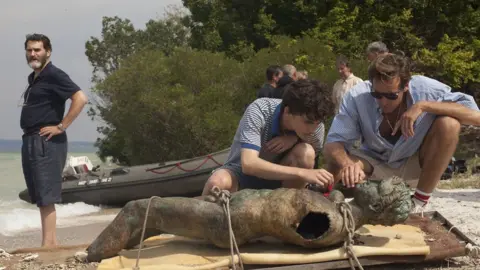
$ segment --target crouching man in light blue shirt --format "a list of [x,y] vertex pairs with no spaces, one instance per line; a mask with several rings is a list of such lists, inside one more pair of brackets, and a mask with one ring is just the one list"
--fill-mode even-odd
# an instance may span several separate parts
[[[324,150],[328,170],[334,175],[336,183],[341,181],[346,187],[352,187],[366,178],[375,179],[384,179],[391,176],[399,176],[416,189],[413,198],[416,206],[415,212],[423,209],[439,181],[457,147],[461,125],[480,126],[480,111],[472,96],[461,93],[452,93],[450,87],[436,80],[423,76],[411,76],[407,58],[393,54],[381,55],[371,63],[368,72],[369,80],[359,83],[344,96],[339,112],[336,116],[328,133]],[[361,137],[363,145],[358,149],[353,148],[352,144]]]

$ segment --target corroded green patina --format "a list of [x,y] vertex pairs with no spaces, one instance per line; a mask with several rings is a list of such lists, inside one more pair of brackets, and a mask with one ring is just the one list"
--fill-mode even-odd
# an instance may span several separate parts
[[[305,189],[282,189],[271,190],[242,190],[231,195],[230,206],[232,228],[239,246],[253,239],[265,236],[271,236],[288,243],[311,248],[326,247],[342,243],[347,235],[342,214],[338,203],[344,201],[344,195],[334,189],[328,199],[319,193]],[[228,221],[220,202],[214,196],[207,196],[204,200],[178,197],[154,199],[151,204],[144,238],[165,233],[199,239],[204,239],[219,247],[226,248],[230,247]],[[412,207],[412,203],[409,190],[404,183],[394,184],[391,179],[380,182],[368,181],[355,187],[353,200],[349,202],[357,228],[365,224],[393,225],[405,221]],[[92,262],[115,256],[124,248],[132,248],[139,243],[146,211],[148,199],[129,202],[111,223],[87,249],[88,260]]]

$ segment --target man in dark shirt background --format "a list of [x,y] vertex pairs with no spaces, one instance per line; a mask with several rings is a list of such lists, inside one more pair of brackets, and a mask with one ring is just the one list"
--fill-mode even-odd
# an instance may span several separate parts
[[266,73],[267,83],[266,83],[261,87],[257,93],[257,98],[267,97],[269,98],[273,97],[274,91],[274,90],[277,86],[277,83],[279,80],[283,75],[283,71],[281,67],[277,65],[271,65],[266,69]]
[[297,81],[297,71],[295,66],[288,64],[284,66],[283,65],[282,71],[283,69],[283,76],[278,80],[276,89],[272,92],[274,93],[272,97],[275,98],[282,99],[285,87],[289,84],[295,81]]
[[[22,166],[25,180],[31,201],[39,207],[41,216],[42,230],[42,246],[47,247],[56,246],[56,216],[55,203],[61,203],[62,173],[66,162],[68,147],[67,136],[65,132],[82,110],[87,102],[87,97],[80,88],[70,78],[65,72],[53,65],[50,59],[52,48],[49,38],[41,34],[27,35],[24,45],[27,63],[34,70],[28,77],[28,87],[23,94],[23,100],[20,124],[23,131],[22,142]],[[64,118],[66,99],[71,99],[72,101],[69,111]]]

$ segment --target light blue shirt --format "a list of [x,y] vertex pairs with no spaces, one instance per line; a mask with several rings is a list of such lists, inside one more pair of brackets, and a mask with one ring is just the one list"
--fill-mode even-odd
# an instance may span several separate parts
[[[362,144],[361,149],[368,155],[380,161],[393,168],[398,168],[406,162],[408,158],[416,153],[419,149],[426,135],[436,116],[425,112],[421,114],[414,124],[414,136],[406,139],[402,135],[399,140],[393,145],[380,135],[379,127],[383,119],[380,107],[375,99],[370,95],[371,87],[371,81],[365,81],[359,83],[348,91],[344,97],[339,112],[334,119],[326,139],[326,143],[339,142],[343,142],[348,149],[358,139],[362,138]],[[473,97],[466,94],[457,92],[452,93],[450,87],[436,80],[424,76],[416,75],[411,78],[409,85],[409,92],[412,99],[407,99],[407,106],[409,107],[419,101],[447,101],[459,103],[467,107],[478,111],[479,109]]]

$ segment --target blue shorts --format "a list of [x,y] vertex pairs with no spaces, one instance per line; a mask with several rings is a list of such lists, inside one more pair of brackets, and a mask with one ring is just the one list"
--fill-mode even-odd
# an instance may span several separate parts
[[235,164],[226,164],[218,169],[226,169],[230,171],[234,175],[235,175],[238,181],[238,190],[247,189],[276,189],[282,187],[282,181],[274,180],[268,180],[261,178],[249,175],[244,174],[239,166]]
[[67,137],[65,133],[52,137],[49,141],[45,141],[46,136],[41,136],[37,133],[32,134],[24,134],[22,137],[22,167],[27,188],[32,204],[36,204],[38,207],[61,203],[62,178],[62,173],[66,162],[68,146]]
[[[269,180],[249,175],[243,174],[240,164],[230,163],[232,164],[225,164],[217,169],[226,169],[235,175],[238,181],[238,190],[245,189],[274,189],[281,188],[283,181],[275,180]],[[294,148],[292,147],[277,157],[273,162],[279,164],[282,159]],[[315,157],[315,168],[317,168],[318,163],[319,155]]]

